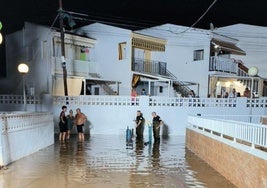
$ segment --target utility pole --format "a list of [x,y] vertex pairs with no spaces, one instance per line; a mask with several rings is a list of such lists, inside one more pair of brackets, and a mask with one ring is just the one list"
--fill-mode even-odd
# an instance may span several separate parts
[[68,96],[67,78],[66,62],[65,57],[65,45],[64,36],[65,38],[64,33],[64,20],[63,20],[64,18],[62,6],[62,0],[59,0],[59,15],[60,29],[61,45],[61,58],[63,73],[64,92],[65,96]]

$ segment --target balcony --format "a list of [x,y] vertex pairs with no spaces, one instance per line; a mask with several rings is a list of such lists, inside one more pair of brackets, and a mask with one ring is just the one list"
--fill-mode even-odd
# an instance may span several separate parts
[[156,61],[152,60],[148,60],[137,58],[133,58],[132,63],[132,71],[154,75],[169,76],[167,69],[167,63],[165,62]]
[[209,71],[215,71],[228,73],[237,74],[238,72],[238,65],[235,61],[231,59],[218,56],[214,56],[210,57],[209,67]]
[[[69,76],[82,76],[82,77],[90,75],[88,74],[90,73],[95,73],[96,71],[96,67],[95,69],[96,64],[95,63],[90,61],[74,60],[66,59],[66,66],[67,72]],[[51,69],[52,74],[62,74],[62,63],[60,58],[58,57],[53,57],[52,60],[52,71]]]

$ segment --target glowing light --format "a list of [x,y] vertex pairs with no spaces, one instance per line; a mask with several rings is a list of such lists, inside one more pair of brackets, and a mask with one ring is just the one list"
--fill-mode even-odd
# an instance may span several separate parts
[[232,82],[226,82],[225,85],[226,87],[230,87],[231,83]]
[[258,68],[254,66],[253,66],[249,68],[248,73],[249,76],[256,76],[258,73]]
[[27,64],[21,63],[20,65],[19,63],[18,70],[19,72],[23,74],[24,74],[28,73],[29,69],[28,65]]

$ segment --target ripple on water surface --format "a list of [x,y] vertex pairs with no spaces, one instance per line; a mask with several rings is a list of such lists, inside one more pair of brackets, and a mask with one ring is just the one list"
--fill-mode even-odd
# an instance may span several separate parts
[[138,187],[165,187],[170,188],[175,187],[214,187],[226,188],[236,187],[228,181],[202,160],[185,148],[185,136],[170,136],[168,140],[163,140],[159,143],[146,144],[145,141],[134,141],[130,143],[126,143],[124,136],[104,135],[94,135],[87,139],[82,143],[77,141],[76,135],[72,135],[71,139],[62,143],[56,141],[54,145],[48,147],[9,165],[9,169],[0,173],[2,177],[0,182],[3,187],[51,187],[89,187],[125,187],[129,187],[133,188]]

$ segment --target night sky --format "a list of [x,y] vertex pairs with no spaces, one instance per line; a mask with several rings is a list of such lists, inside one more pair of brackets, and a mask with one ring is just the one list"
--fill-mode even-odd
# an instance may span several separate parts
[[[93,1],[87,0],[62,0],[63,10],[75,12],[75,17],[76,27],[89,24],[95,22],[99,22],[125,28],[136,30],[162,24],[169,23],[186,26],[192,26],[205,29],[209,29],[211,22],[216,27],[220,27],[238,23],[252,24],[253,25],[267,26],[267,1],[265,0],[133,0],[115,0],[111,1],[103,0],[97,0]],[[11,0],[3,2],[0,6],[0,20],[4,24],[1,33],[5,35],[21,29],[25,21],[50,26],[54,23],[53,27],[59,27],[57,16],[59,5],[59,0]],[[0,47],[0,66],[5,61],[3,56],[4,46],[3,42]],[[4,67],[0,67],[0,76],[3,72]]]

